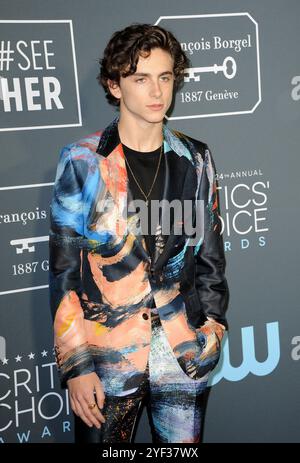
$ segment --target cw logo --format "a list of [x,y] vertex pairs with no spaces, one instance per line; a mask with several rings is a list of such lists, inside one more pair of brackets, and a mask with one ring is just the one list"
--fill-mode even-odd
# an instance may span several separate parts
[[229,381],[239,381],[246,377],[250,373],[259,376],[265,376],[271,373],[279,363],[280,355],[279,322],[266,323],[267,338],[268,354],[266,360],[262,362],[257,362],[255,355],[255,346],[253,326],[245,327],[241,329],[242,347],[242,356],[243,360],[240,366],[234,367],[230,364],[229,341],[228,343],[227,332],[224,336],[223,345],[219,362],[212,374],[208,385],[212,386],[217,383],[223,378]]

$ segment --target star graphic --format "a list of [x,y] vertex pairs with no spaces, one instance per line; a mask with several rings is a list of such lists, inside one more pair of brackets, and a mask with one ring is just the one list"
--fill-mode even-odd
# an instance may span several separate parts
[[41,351],[41,355],[44,357],[46,357],[48,353],[48,351],[45,351],[45,348],[42,353]]
[[16,362],[20,362],[22,358],[20,355],[17,355],[17,357],[15,357]]
[[7,365],[8,363],[8,359],[6,358],[5,357],[2,361],[3,365]]
[[28,356],[29,359],[34,359],[35,355],[35,354],[31,352]]

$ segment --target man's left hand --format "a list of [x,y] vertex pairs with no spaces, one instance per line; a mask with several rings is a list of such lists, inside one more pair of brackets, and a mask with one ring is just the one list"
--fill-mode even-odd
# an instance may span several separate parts
[[221,324],[215,320],[209,317],[207,317],[207,319],[205,323],[203,324],[205,325],[212,329],[216,334],[221,342],[224,335],[226,329],[224,325]]

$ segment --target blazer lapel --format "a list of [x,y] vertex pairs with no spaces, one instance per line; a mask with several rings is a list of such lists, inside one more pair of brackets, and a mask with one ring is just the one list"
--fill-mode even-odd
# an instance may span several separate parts
[[[154,256],[152,262],[150,256],[145,248],[145,239],[141,232],[141,228],[136,227],[137,232],[134,235],[141,253],[151,264],[153,270],[155,271],[161,268],[167,260],[179,236],[174,234],[174,223],[170,223],[170,235],[162,235],[162,217],[165,217],[165,210],[174,197],[181,198],[182,201],[192,195],[187,180],[188,176],[186,175],[188,168],[183,172],[181,162],[174,162],[174,157],[172,162],[169,154],[172,150],[180,156],[183,155],[192,160],[191,155],[189,151],[176,135],[176,131],[172,131],[163,123],[163,160],[165,164],[165,174],[163,190],[162,206],[159,217],[159,222],[156,234]],[[128,221],[132,213],[128,212],[127,207],[134,199],[129,184],[125,160],[125,157],[119,135],[118,128],[119,114],[105,129],[102,133],[96,152],[105,157],[104,165],[105,176],[104,181],[114,200],[118,213],[118,217],[127,217],[127,223],[121,223],[121,227],[128,226]],[[177,179],[180,178],[184,176],[185,180],[179,192]],[[125,229],[119,227],[119,233],[123,233]]]

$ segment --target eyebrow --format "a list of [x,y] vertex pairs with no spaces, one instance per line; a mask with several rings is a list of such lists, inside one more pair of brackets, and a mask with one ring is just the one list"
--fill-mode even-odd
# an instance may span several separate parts
[[[148,73],[137,72],[132,75],[133,76],[152,76],[150,75],[152,74]],[[169,71],[165,71],[161,73],[160,72],[159,76],[167,74],[173,75],[173,72]]]

